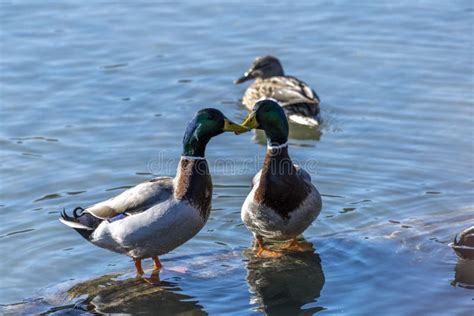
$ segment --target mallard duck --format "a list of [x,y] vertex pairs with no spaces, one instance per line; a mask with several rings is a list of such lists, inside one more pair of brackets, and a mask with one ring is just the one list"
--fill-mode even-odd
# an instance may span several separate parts
[[219,110],[209,108],[200,110],[188,124],[183,140],[183,150],[175,178],[167,177],[158,177],[135,186],[114,197],[84,209],[76,208],[71,216],[63,211],[60,221],[74,229],[82,236],[95,245],[133,258],[137,272],[140,276],[144,274],[141,263],[142,258],[153,258],[155,270],[159,270],[161,266],[158,256],[165,254],[183,244],[197,234],[207,222],[211,208],[211,201],[213,186],[205,154],[206,146],[211,138],[228,131],[241,133],[249,130],[228,120]]
[[471,226],[460,233],[459,238],[455,237],[454,242],[449,245],[454,249],[454,250],[459,257],[463,259],[467,259],[474,260],[474,226]]
[[311,126],[318,126],[320,123],[320,110],[319,106],[320,100],[317,94],[304,82],[292,76],[285,76],[282,65],[276,57],[268,56],[257,57],[252,64],[249,70],[246,71],[242,77],[234,81],[235,84],[239,84],[251,79],[255,79],[255,82],[248,87],[243,97],[242,102],[247,109],[251,111],[255,103],[262,98],[272,98],[278,101],[283,108],[289,120],[299,124]]
[[253,234],[258,244],[259,249],[257,255],[262,256],[279,256],[279,254],[264,248],[263,239],[284,241],[291,240],[288,250],[304,251],[309,250],[305,245],[297,241],[297,237],[302,234],[317,217],[321,211],[322,203],[319,192],[311,182],[311,176],[304,170],[293,163],[288,153],[288,122],[282,107],[274,100],[266,99],[257,102],[252,111],[242,125],[251,129],[261,129],[265,131],[268,145],[262,169],[253,178],[251,191],[247,197],[242,207],[241,214],[242,221]]

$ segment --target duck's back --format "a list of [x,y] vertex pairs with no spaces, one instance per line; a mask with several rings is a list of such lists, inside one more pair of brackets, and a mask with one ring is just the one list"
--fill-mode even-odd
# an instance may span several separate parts
[[92,242],[99,246],[119,253],[123,253],[136,258],[146,258],[151,256],[164,254],[176,248],[197,234],[202,228],[206,222],[187,201],[179,201],[174,199],[170,199],[154,206],[145,212],[140,213],[128,216],[121,220],[122,222],[118,221],[101,225],[93,234]]
[[120,194],[105,201],[98,203],[87,208],[86,212],[102,219],[108,219],[125,212],[130,214],[139,213],[147,209],[168,199],[173,193],[173,178],[169,177],[158,177],[139,184],[125,191]]
[[263,79],[257,78],[255,82],[246,90],[242,102],[246,107],[247,109],[251,110],[256,102],[260,99],[265,98],[272,98],[278,101],[288,115],[295,113],[307,116],[316,116],[319,112],[319,98],[315,92],[304,82],[292,76],[276,76],[271,78]]

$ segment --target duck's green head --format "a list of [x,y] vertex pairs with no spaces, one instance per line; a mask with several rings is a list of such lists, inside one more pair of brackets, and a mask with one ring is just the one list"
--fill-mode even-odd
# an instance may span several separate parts
[[199,110],[192,120],[188,124],[183,140],[183,156],[204,157],[206,146],[210,139],[225,132],[243,133],[250,130],[249,129],[233,122],[224,116],[222,112],[216,109],[208,108]]
[[248,80],[256,78],[261,78],[263,79],[275,76],[283,76],[284,74],[282,66],[280,62],[277,58],[273,56],[268,55],[266,56],[261,56],[256,58],[249,69],[244,74],[242,77],[234,81],[235,84],[239,84]]
[[256,102],[252,111],[241,125],[250,129],[261,129],[265,131],[269,145],[276,146],[286,143],[288,139],[289,127],[287,118],[281,106],[273,99],[266,99]]

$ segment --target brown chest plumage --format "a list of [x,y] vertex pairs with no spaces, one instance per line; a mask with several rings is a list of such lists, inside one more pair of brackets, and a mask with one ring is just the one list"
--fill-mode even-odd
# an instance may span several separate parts
[[311,191],[311,187],[300,174],[293,164],[288,154],[288,147],[278,149],[269,149],[266,154],[263,166],[259,184],[256,190],[254,198],[257,203],[265,205],[271,208],[281,216],[287,219],[291,216],[291,212],[297,209],[306,198]]
[[198,209],[201,216],[204,220],[207,220],[211,208],[212,188],[213,190],[212,181],[206,159],[189,160],[182,157],[178,171],[178,175],[177,184],[175,188],[175,197],[179,200],[186,200],[193,206]]

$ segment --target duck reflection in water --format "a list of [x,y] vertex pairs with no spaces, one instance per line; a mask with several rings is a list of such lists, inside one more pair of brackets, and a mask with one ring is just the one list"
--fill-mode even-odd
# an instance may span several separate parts
[[263,258],[256,256],[254,250],[248,249],[243,252],[247,260],[247,279],[249,290],[252,294],[251,303],[258,305],[258,310],[269,315],[294,315],[303,313],[310,315],[324,309],[320,306],[310,307],[304,310],[304,305],[314,302],[319,296],[325,282],[325,279],[319,255],[313,251],[293,253],[286,253],[282,256],[278,258]]
[[[298,141],[311,140],[319,141],[321,139],[322,133],[321,129],[315,129],[302,125],[294,123],[289,122],[289,133],[288,138],[295,141],[294,143],[298,144]],[[266,145],[267,143],[267,139],[264,131],[260,130],[255,130],[255,133],[253,139],[257,144]]]
[[460,259],[459,260],[456,265],[455,270],[455,278],[452,283],[454,285],[458,285],[458,286],[470,289],[474,289],[474,260]]
[[150,286],[139,279],[133,278],[123,279],[125,275],[116,274],[112,275],[107,275],[91,280],[77,284],[68,290],[68,294],[73,298],[83,297],[86,296],[86,300],[75,307],[95,313],[119,313],[134,314],[138,312],[142,314],[153,314],[157,313],[165,315],[185,314],[188,315],[205,315],[207,314],[202,307],[194,297],[179,293],[181,290],[176,283],[164,280],[160,281],[160,286]]

